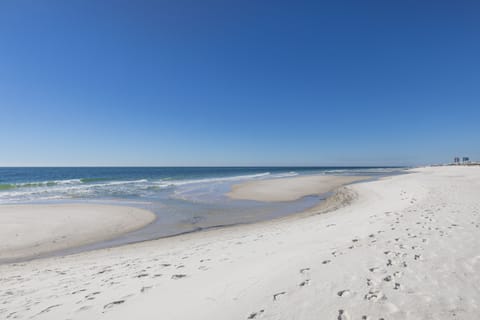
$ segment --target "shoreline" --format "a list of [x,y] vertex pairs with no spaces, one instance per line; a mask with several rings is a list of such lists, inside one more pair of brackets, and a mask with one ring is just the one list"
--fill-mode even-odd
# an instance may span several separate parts
[[[74,203],[70,204],[61,204],[45,205],[41,204],[29,205],[6,205],[0,206],[0,214],[3,207],[64,207],[87,207],[91,206],[98,207],[107,207],[112,210],[117,210],[120,208],[129,209],[152,216],[151,221],[144,220],[138,226],[134,226],[130,229],[117,232],[108,237],[94,239],[91,241],[81,242],[61,248],[48,250],[37,254],[25,256],[17,258],[5,259],[0,255],[0,267],[6,265],[22,265],[28,263],[53,259],[60,259],[98,253],[118,249],[136,246],[149,245],[156,242],[167,243],[170,241],[182,241],[213,235],[217,233],[228,233],[230,229],[234,231],[241,230],[255,230],[256,228],[269,227],[281,223],[303,219],[313,215],[326,214],[340,209],[349,205],[358,198],[358,194],[353,190],[346,187],[351,184],[361,183],[365,181],[374,181],[369,177],[346,177],[351,179],[342,179],[346,183],[335,185],[335,189],[330,189],[325,193],[327,196],[319,203],[302,211],[296,212],[286,215],[264,220],[250,222],[211,226],[153,239],[146,239],[123,244],[97,248],[88,248],[89,245],[101,244],[104,242],[135,230],[139,230],[147,226],[155,220],[155,214],[147,210],[135,207],[114,205],[94,204],[96,205]],[[300,178],[304,177],[288,177],[286,178],[279,178],[256,181],[249,181],[253,183],[263,181],[271,181],[275,182]],[[315,191],[310,191],[308,188],[301,192],[305,192],[304,196],[317,195]],[[317,175],[308,175],[307,177],[317,177]],[[114,212],[109,210],[108,215]],[[85,244],[87,249],[82,249]]]
[[328,319],[344,318],[389,319],[451,319],[454,312],[457,318],[474,319],[479,310],[480,260],[478,256],[480,221],[480,168],[417,168],[406,174],[342,187],[337,195],[353,200],[350,204],[324,214],[302,215],[248,225],[197,232],[181,236],[71,255],[0,266],[0,285],[4,290],[0,297],[5,302],[0,308],[0,316],[39,319],[130,319],[134,317],[145,319],[190,319],[194,318],[223,319],[318,319],[319,314]]
[[[311,207],[284,215],[263,220],[259,220],[204,226],[187,231],[155,238],[142,238],[129,239],[128,234],[133,231],[140,231],[150,225],[154,219],[149,220],[145,215],[144,209],[122,205],[88,204],[77,203],[17,205],[0,205],[0,224],[7,228],[9,222],[1,221],[7,217],[1,213],[11,210],[9,218],[14,219],[24,224],[23,228],[37,229],[35,225],[38,221],[32,218],[40,215],[53,222],[50,226],[46,223],[45,228],[54,229],[58,232],[63,226],[75,234],[67,239],[65,234],[48,234],[38,235],[30,234],[23,245],[9,243],[4,241],[5,245],[0,247],[0,264],[19,263],[40,259],[44,259],[118,247],[122,246],[183,236],[189,234],[256,224],[285,219],[294,219],[300,216],[311,214],[313,210],[331,205],[337,200],[329,199],[338,193],[337,188],[347,184],[360,182],[370,178],[362,176],[350,176],[320,175],[315,174],[296,177],[288,177],[242,182],[233,186],[231,191],[225,195],[236,200],[235,189],[240,189],[240,195],[246,200],[273,202],[292,202],[304,197],[327,195],[323,200]],[[140,220],[124,220],[118,229],[111,231],[108,224],[95,224],[96,228],[92,229],[90,223],[83,218],[91,219],[95,216],[86,217],[83,212],[96,212],[97,218],[105,220],[106,215],[111,215],[113,219],[124,219],[129,217],[123,217],[125,210],[135,210]],[[264,199],[246,199],[245,194],[254,194],[260,189],[263,193]],[[274,194],[275,200],[265,198],[265,194]],[[31,224],[26,224],[22,214],[28,216]],[[5,236],[5,239],[14,239],[10,236]],[[54,211],[62,208],[62,213]],[[291,198],[293,185],[295,189]],[[46,208],[52,210],[47,213]]]

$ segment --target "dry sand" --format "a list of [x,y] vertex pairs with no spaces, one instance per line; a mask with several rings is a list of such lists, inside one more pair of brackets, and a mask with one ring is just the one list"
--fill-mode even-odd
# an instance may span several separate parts
[[309,195],[316,195],[326,193],[345,184],[367,179],[369,177],[355,176],[311,175],[309,176],[249,181],[233,186],[232,190],[227,194],[230,198],[235,199],[263,201],[275,202],[296,200]]
[[155,215],[148,211],[130,207],[81,204],[61,204],[57,205],[0,205],[0,261],[30,257],[58,250],[82,245],[112,238],[126,232],[141,228],[155,219]]
[[297,219],[283,219],[251,225],[203,232],[59,258],[52,258],[11,265],[0,265],[0,319],[284,319],[478,319],[480,305],[480,167],[437,167],[417,169],[413,173],[344,187],[334,196],[340,201],[346,193],[351,204],[325,214],[305,216],[300,214]]

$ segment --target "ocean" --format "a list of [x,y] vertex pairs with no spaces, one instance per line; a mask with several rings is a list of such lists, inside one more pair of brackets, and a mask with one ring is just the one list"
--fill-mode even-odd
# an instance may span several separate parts
[[242,200],[231,200],[225,194],[234,184],[250,180],[279,178],[310,174],[358,175],[379,176],[401,173],[404,169],[396,167],[47,167],[17,168],[5,167],[0,169],[0,205],[11,204],[78,203],[91,203],[134,206],[155,212],[157,219],[153,223],[144,228],[112,240],[90,246],[81,250],[104,247],[170,236],[209,228],[261,221],[296,213],[317,205],[327,195],[309,196],[296,201],[277,203],[270,203]]

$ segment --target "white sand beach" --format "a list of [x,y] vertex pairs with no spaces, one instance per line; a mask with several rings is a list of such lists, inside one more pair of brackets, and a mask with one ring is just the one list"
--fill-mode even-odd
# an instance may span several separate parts
[[[411,174],[401,175],[341,187],[327,203],[335,210],[324,213],[325,205],[302,215],[255,224],[208,231],[68,256],[34,260],[21,263],[0,265],[0,319],[275,319],[477,319],[480,309],[480,167],[430,167],[411,170]],[[275,201],[298,198],[299,194],[293,191],[291,196],[286,195],[286,191],[276,192],[276,188],[285,189],[278,180],[269,185],[273,193],[282,194],[268,199]]]
[[55,205],[6,205],[0,206],[0,261],[30,257],[54,251],[109,239],[129,231],[141,228],[155,219],[155,215],[148,211],[135,208],[119,206],[80,204],[57,204]]
[[231,191],[227,194],[230,198],[235,199],[263,201],[276,202],[296,200],[309,195],[326,193],[343,185],[358,181],[367,179],[369,177],[355,176],[316,175],[305,176],[276,179],[256,180],[244,182],[233,186]]

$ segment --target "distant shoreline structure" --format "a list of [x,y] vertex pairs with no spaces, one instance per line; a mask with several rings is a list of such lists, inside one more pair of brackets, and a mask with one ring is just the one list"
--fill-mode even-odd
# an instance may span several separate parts
[[471,161],[469,157],[465,157],[459,158],[461,157],[454,157],[454,161],[452,163],[442,164],[435,164],[430,166],[480,166],[480,161]]

